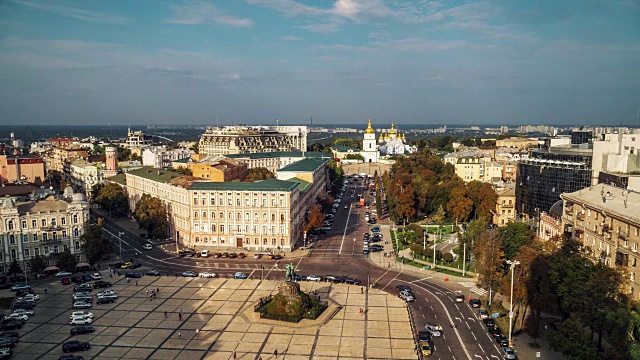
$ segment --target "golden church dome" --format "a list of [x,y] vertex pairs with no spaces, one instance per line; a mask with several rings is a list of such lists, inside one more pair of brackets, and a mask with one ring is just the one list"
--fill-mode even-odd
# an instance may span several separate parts
[[396,135],[397,133],[394,126],[394,123],[392,123],[391,126],[391,130],[389,131],[389,135]]
[[368,126],[366,130],[365,129],[365,134],[374,134],[375,132],[373,128],[372,129],[371,119],[369,119],[368,122]]

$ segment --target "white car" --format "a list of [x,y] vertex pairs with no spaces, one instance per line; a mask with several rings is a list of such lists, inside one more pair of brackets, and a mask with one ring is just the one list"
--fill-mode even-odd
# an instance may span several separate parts
[[68,272],[59,272],[54,275],[57,277],[67,277],[72,275],[72,273]]
[[24,296],[23,296],[18,299],[20,301],[25,301],[34,302],[40,299],[39,295],[35,294],[28,294]]
[[20,314],[13,313],[9,315],[4,317],[5,320],[15,319],[26,320],[24,321],[28,320],[29,317],[27,316],[28,315]]
[[477,312],[478,316],[480,319],[484,319],[489,318],[489,313],[485,310],[478,310]]
[[92,275],[91,273],[91,278],[94,280],[101,280],[101,274],[99,273],[93,273]]
[[113,295],[117,295],[116,294],[113,290],[107,290],[99,292],[95,295],[97,295],[97,297],[101,297]]
[[34,311],[32,310],[21,309],[17,309],[13,311],[13,314],[16,314],[25,315],[29,317],[34,315]]
[[74,309],[90,309],[92,306],[92,304],[88,302],[80,301],[76,302],[75,302],[72,307]]
[[153,246],[150,244],[145,244],[144,243],[143,248],[147,250],[152,250]]
[[199,272],[199,277],[202,278],[215,278],[216,276],[216,274],[215,273],[205,272],[201,272],[200,274]]
[[319,276],[315,275],[310,275],[306,277],[306,280],[310,281],[314,281],[318,282],[322,280],[323,279]]
[[425,329],[434,337],[439,337],[443,334],[441,333],[442,327],[438,325],[431,325],[427,324],[426,326],[425,324]]
[[74,293],[73,296],[73,300],[75,301],[83,299],[87,299],[91,298],[91,295],[84,293]]
[[70,324],[73,325],[81,325],[90,324],[92,323],[92,319],[88,317],[77,317],[79,318],[75,318],[71,319]]
[[94,316],[93,313],[92,313],[88,311],[74,311],[76,312],[72,312],[70,316],[71,319],[81,317],[88,317],[92,319],[93,319]]

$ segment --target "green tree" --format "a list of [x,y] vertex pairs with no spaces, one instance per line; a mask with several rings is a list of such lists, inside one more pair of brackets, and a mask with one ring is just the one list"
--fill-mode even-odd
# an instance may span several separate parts
[[87,225],[84,232],[80,237],[82,249],[87,257],[89,265],[93,265],[103,258],[111,255],[114,251],[114,244],[109,240],[102,236],[102,219],[99,219],[97,225]]
[[303,227],[303,231],[309,231],[313,229],[322,227],[324,220],[324,216],[322,208],[319,204],[315,204],[310,206],[305,215],[305,223]]
[[131,155],[131,151],[129,148],[121,146],[120,145],[117,149],[117,160],[121,162],[123,161],[127,161],[129,160]]
[[442,205],[441,204],[437,211],[433,216],[433,220],[436,224],[441,225],[443,224],[446,218],[446,213]]
[[35,255],[30,261],[30,267],[31,271],[38,273],[42,272],[47,266],[45,259],[39,255]]
[[159,198],[150,196],[149,194],[144,194],[136,204],[134,215],[139,224],[139,228],[144,230],[146,233],[155,238],[161,238],[166,236],[169,226],[167,209]]
[[22,272],[22,270],[19,263],[18,263],[17,259],[14,258],[10,264],[8,272],[8,276],[9,275],[17,274]]
[[339,138],[334,140],[333,145],[336,146],[343,146],[355,149],[360,149],[360,144],[357,140],[350,138]]
[[268,179],[273,178],[276,176],[270,171],[266,168],[262,167],[257,167],[248,170],[248,173],[243,182],[251,182]]
[[574,314],[560,324],[557,331],[552,329],[548,333],[547,338],[551,347],[555,350],[560,352],[565,355],[570,359],[581,360],[599,360],[600,357],[595,346],[591,341],[591,336],[577,315]]
[[67,271],[73,272],[77,263],[76,257],[68,251],[67,251],[60,253],[57,258],[57,266],[61,269]]
[[191,176],[193,175],[192,169],[191,169],[187,167],[179,166],[175,171],[182,174],[182,175]]
[[345,157],[345,159],[361,160],[364,161],[364,157],[361,154],[357,153],[359,154],[347,154]]
[[495,294],[495,290],[501,282],[504,276],[503,264],[504,262],[504,254],[502,251],[500,240],[485,231],[480,237],[475,240],[474,245],[473,252],[475,260],[475,267],[479,282],[488,289],[493,289],[492,296]]
[[126,213],[129,207],[129,202],[127,193],[120,185],[116,183],[109,182],[100,188],[95,196],[95,202],[103,208],[108,210],[111,217],[113,212]]
[[526,223],[516,222],[512,222],[499,229],[499,236],[503,246],[506,259],[512,261],[522,246],[531,244],[535,234],[533,232]]

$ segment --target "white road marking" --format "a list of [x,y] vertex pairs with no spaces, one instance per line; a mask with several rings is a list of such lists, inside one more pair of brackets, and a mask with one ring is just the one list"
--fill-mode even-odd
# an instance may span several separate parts
[[477,339],[474,333],[472,331],[471,333],[472,335],[477,342]]
[[467,326],[470,331],[470,327],[468,323],[469,322],[465,322],[465,323]]
[[479,343],[478,345],[482,351],[484,354],[485,352],[481,345]]
[[345,227],[344,231],[343,236],[340,247],[339,254],[341,254],[341,253],[346,235],[347,229],[348,229],[349,219],[351,211],[351,205],[350,203],[346,224],[345,222]]

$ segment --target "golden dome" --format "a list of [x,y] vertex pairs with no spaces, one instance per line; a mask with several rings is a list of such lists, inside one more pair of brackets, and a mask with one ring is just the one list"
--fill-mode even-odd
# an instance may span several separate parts
[[396,132],[393,121],[391,125],[391,130],[389,132],[390,135],[396,135]]
[[373,134],[375,133],[374,129],[373,129],[371,124],[371,120],[369,118],[368,122],[368,126],[366,130],[365,129],[365,134]]

